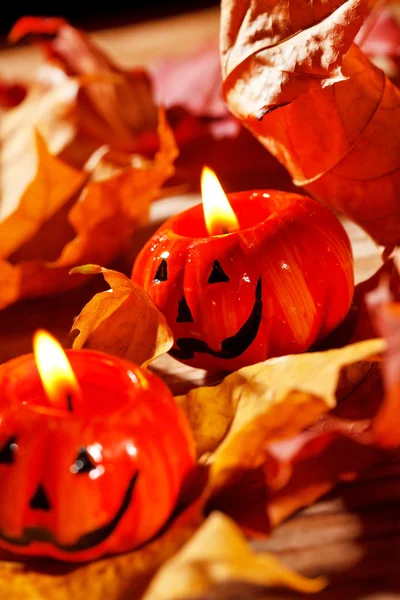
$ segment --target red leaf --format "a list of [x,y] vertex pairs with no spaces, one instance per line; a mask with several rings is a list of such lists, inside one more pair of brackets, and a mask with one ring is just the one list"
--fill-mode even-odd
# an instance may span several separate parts
[[18,105],[23,101],[25,97],[27,92],[26,88],[23,84],[14,82],[9,82],[5,80],[0,80],[0,108],[11,108]]
[[393,57],[400,57],[400,28],[399,24],[393,16],[389,8],[385,6],[374,16],[372,23],[368,18],[356,36],[355,41],[366,55],[372,57],[382,56]]
[[217,42],[213,42],[196,53],[183,60],[170,60],[159,63],[152,70],[156,102],[162,104],[167,108],[179,106],[184,108],[197,117],[223,118],[230,114],[222,99],[221,90],[222,83],[218,44]]
[[30,34],[45,35],[53,35],[57,34],[61,27],[68,23],[63,18],[55,17],[44,17],[24,16],[17,21],[11,30],[8,37],[9,40],[14,43],[20,40],[24,37]]

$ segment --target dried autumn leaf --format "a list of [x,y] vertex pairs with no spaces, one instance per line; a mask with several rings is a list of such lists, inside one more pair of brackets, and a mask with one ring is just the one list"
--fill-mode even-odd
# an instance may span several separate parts
[[155,97],[158,102],[168,108],[168,114],[180,151],[176,164],[177,175],[181,180],[192,182],[198,188],[202,167],[206,164],[215,170],[224,182],[224,189],[231,191],[242,189],[270,188],[293,189],[288,173],[240,123],[228,110],[223,101],[221,91],[221,70],[218,44],[211,40],[208,45],[180,60],[164,60],[153,66],[151,71]]
[[[14,264],[14,257],[17,251],[31,240],[35,240],[40,234],[44,223],[56,220],[58,215],[82,187],[87,179],[87,174],[70,167],[49,153],[45,143],[38,133],[36,135],[37,163],[36,173],[16,204],[16,198],[8,197],[14,205],[10,211],[10,206],[5,207],[7,213],[0,222],[0,279],[2,291],[0,306],[2,308],[21,298],[42,294],[50,293],[58,287],[63,287],[63,281],[67,280],[67,270],[51,270],[45,265],[46,258],[51,259],[55,244],[61,244],[68,241],[69,229],[60,230],[58,239],[51,236],[42,239],[40,247],[36,246],[35,251],[26,253],[33,259],[27,261],[24,256],[20,256],[19,264]],[[70,282],[70,286],[76,284],[78,277]],[[7,197],[3,199],[7,202]]]
[[93,274],[102,273],[111,289],[95,295],[83,309],[75,321],[72,330],[79,330],[79,335],[74,339],[73,348],[90,348],[127,358],[140,365],[146,365],[157,357],[167,352],[173,346],[173,336],[164,318],[148,295],[143,289],[121,273],[94,265],[74,268],[74,273]]
[[156,570],[186,542],[202,522],[201,503],[196,502],[179,515],[162,534],[144,547],[129,553],[74,567],[41,561],[35,563],[13,562],[6,559],[0,560],[0,597],[9,600],[82,600],[105,600],[119,600],[131,598],[140,598]]
[[[70,82],[74,81],[76,90],[72,100],[71,110],[75,129],[76,138],[69,151],[64,149],[64,156],[76,161],[73,154],[78,146],[90,146],[90,139],[94,145],[91,150],[97,145],[107,143],[114,149],[128,153],[138,152],[140,135],[145,132],[155,130],[157,119],[157,111],[152,96],[150,80],[146,72],[142,69],[127,71],[122,70],[91,41],[87,35],[69,25],[64,19],[52,18],[23,17],[14,25],[9,37],[14,43],[29,34],[46,35],[53,35],[54,39],[45,46],[51,59],[56,59],[59,76],[64,75]],[[40,70],[38,76],[40,81]]]
[[322,343],[319,347],[318,350],[328,349],[335,347],[342,347],[348,344],[369,339],[377,335],[378,331],[374,325],[368,301],[369,293],[376,289],[379,285],[381,281],[387,281],[394,301],[400,301],[400,274],[399,270],[400,262],[400,257],[399,248],[395,248],[389,253],[385,251],[384,261],[380,268],[368,279],[360,283],[356,286],[352,305],[348,314],[340,326],[329,336]]
[[333,350],[280,357],[241,369],[225,378],[222,383],[214,387],[202,387],[192,390],[188,394],[176,398],[177,402],[187,415],[196,439],[198,455],[214,451],[212,458],[212,486],[218,487],[228,475],[231,470],[253,468],[262,465],[265,460],[265,449],[268,442],[293,436],[315,421],[317,417],[336,406],[336,393],[341,369],[347,365],[365,360],[383,351],[385,345],[383,341],[375,339]]
[[182,549],[159,570],[145,595],[143,600],[158,600],[183,599],[207,592],[215,586],[229,580],[237,580],[267,586],[282,586],[299,591],[309,593],[320,591],[327,584],[323,578],[309,579],[294,572],[280,563],[273,555],[266,553],[256,554],[249,546],[242,532],[233,521],[221,513],[216,512],[211,514],[201,527]]
[[26,87],[22,83],[9,81],[4,79],[0,79],[0,115],[3,109],[8,109],[17,106],[25,98],[26,92]]
[[[0,127],[1,165],[0,192],[1,196],[0,219],[7,219],[0,227],[7,226],[7,234],[2,236],[4,249],[0,256],[0,280],[4,290],[0,304],[0,309],[19,299],[59,292],[79,284],[84,278],[78,275],[67,276],[71,267],[90,262],[107,264],[125,248],[136,228],[147,218],[150,202],[159,195],[161,186],[172,173],[177,151],[173,135],[166,121],[164,113],[160,111],[158,129],[160,148],[153,162],[131,154],[143,132],[150,130],[157,145],[157,135],[154,131],[156,115],[148,77],[142,70],[125,73],[117,67],[81,33],[72,28],[62,19],[24,18],[17,23],[10,36],[14,41],[28,33],[37,32],[57,36],[46,47],[53,60],[40,68],[24,101],[3,116]],[[86,170],[78,171],[103,142],[109,143],[108,153],[97,164],[78,199],[77,195],[90,175]],[[58,201],[36,203],[35,196],[45,198],[59,194]],[[42,142],[39,156],[34,141],[35,129]]]
[[[384,401],[373,423],[373,432],[377,444],[384,448],[394,448],[400,445],[400,364],[399,340],[400,336],[400,309],[399,296],[393,292],[390,286],[394,278],[383,277],[378,287],[367,294],[366,301],[376,330],[383,336],[387,343],[387,350],[382,368],[385,391]],[[393,263],[397,276],[397,283],[399,282],[398,257]]]
[[268,444],[266,463],[261,467],[239,473],[237,479],[229,483],[210,499],[206,510],[221,510],[233,518],[247,534],[258,537],[268,535],[272,529],[298,510],[310,505],[340,482],[354,480],[364,471],[372,466],[388,460],[388,454],[382,449],[375,446],[371,431],[371,421],[367,419],[360,421],[330,418],[328,417],[321,432],[313,427],[292,438]]
[[[140,161],[140,157],[132,160],[133,165],[118,170],[114,173],[113,165],[104,161],[99,163],[94,172],[90,181],[69,213],[69,219],[76,232],[76,237],[64,249],[55,266],[70,266],[95,261],[106,264],[124,249],[134,230],[147,219],[151,202],[158,196],[164,183],[174,172],[173,163],[178,153],[173,133],[167,122],[164,110],[160,108],[158,130],[160,148],[152,163]],[[113,175],[107,175],[110,168]],[[106,171],[106,178],[101,174]]]
[[341,481],[354,480],[360,473],[373,465],[378,464],[387,458],[382,449],[375,447],[370,432],[370,422],[337,421],[336,426],[332,425],[329,431],[320,433],[312,431],[304,432],[295,438],[270,445],[268,461],[264,470],[264,483],[269,489],[268,499],[264,507],[270,527],[274,527],[299,509],[311,504]]
[[[41,137],[52,155],[57,155],[73,137],[73,124],[67,116],[71,108],[71,97],[77,92],[77,83],[62,75],[62,79],[58,79],[58,85],[53,87],[44,81],[39,86],[33,86],[22,103],[2,116],[0,124],[0,157],[1,163],[0,196],[1,200],[0,213],[0,218],[4,219],[17,209],[21,197],[29,184],[34,178],[40,166],[38,162],[42,157],[38,150],[35,134]],[[54,71],[50,68],[46,72],[46,77],[50,78],[54,76]],[[68,185],[64,182],[64,186],[68,189]]]
[[[341,481],[353,479],[370,466],[382,462],[388,458],[382,448],[377,447],[371,429],[372,420],[378,411],[383,397],[380,374],[376,364],[364,361],[343,369],[336,393],[338,404],[334,410],[324,414],[304,431],[292,437],[264,444],[264,463],[256,468],[235,469],[234,477],[230,477],[213,494],[208,503],[207,510],[221,510],[233,518],[248,534],[257,536],[269,534],[272,528],[301,508],[311,504]],[[343,379],[347,382],[349,370],[352,374],[353,389],[343,396]],[[356,380],[353,372],[355,368],[357,372]]]
[[300,508],[310,504],[340,481],[355,477],[364,469],[383,460],[385,454],[381,448],[375,446],[370,426],[383,398],[379,371],[373,361],[385,347],[383,340],[368,340],[333,350],[274,359],[242,370],[227,377],[223,383],[215,388],[194,390],[178,401],[189,417],[201,451],[212,451],[218,437],[223,440],[210,455],[203,455],[203,461],[210,465],[208,510],[221,510],[234,518],[246,532],[256,535],[269,533],[271,528]]
[[[257,468],[266,462],[268,455],[267,443],[294,436],[313,423],[319,416],[335,407],[336,403],[335,395],[341,369],[347,365],[367,359],[384,350],[386,344],[381,340],[369,340],[340,349],[276,359],[258,365],[251,375],[249,383],[253,389],[248,395],[243,389],[234,417],[227,435],[210,458],[211,466],[209,489],[214,492],[236,476],[237,472]],[[258,388],[258,393],[253,391]]]
[[224,96],[231,110],[289,171],[296,185],[304,186],[313,196],[356,221],[382,244],[396,243],[400,238],[399,188],[400,182],[400,92],[379,69],[374,66],[352,42],[363,20],[367,6],[366,0],[332,0],[328,2],[264,2],[260,0],[222,0],[221,42]]
[[[164,182],[174,172],[173,164],[177,151],[173,135],[165,118],[164,112],[160,109],[159,126],[160,148],[153,162],[134,157],[130,166],[119,168],[104,159],[98,163],[86,184],[90,172],[74,169],[59,158],[50,154],[43,139],[37,134],[38,159],[35,173],[21,197],[13,190],[3,200],[9,203],[4,208],[7,212],[0,224],[0,230],[4,229],[0,246],[0,280],[3,292],[0,303],[0,309],[19,299],[58,292],[81,283],[84,278],[78,275],[67,276],[71,267],[88,262],[99,262],[107,264],[125,249],[137,227],[146,220],[151,202],[157,197]],[[76,192],[83,188],[79,198]]]
[[35,138],[36,145],[37,163],[35,176],[19,199],[13,197],[13,206],[7,206],[7,197],[2,196],[2,208],[7,214],[0,223],[0,255],[2,259],[7,258],[37,233],[42,224],[53,216],[83,187],[88,175],[67,165],[59,160],[50,153],[42,137],[37,132]]

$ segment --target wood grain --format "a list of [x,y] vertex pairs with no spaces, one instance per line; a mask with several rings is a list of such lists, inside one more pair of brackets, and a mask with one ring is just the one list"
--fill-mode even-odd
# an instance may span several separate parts
[[[299,513],[275,530],[268,540],[255,543],[255,547],[272,550],[287,564],[308,575],[327,574],[333,583],[327,590],[315,596],[316,600],[400,600],[400,578],[398,574],[400,554],[400,461],[373,469],[356,482],[341,486],[332,494]],[[124,65],[147,64],[166,56],[184,56],[200,47],[209,39],[218,34],[218,13],[215,9],[202,12],[93,34],[93,38]],[[0,314],[0,362],[31,350],[31,336],[36,327],[44,327],[54,333],[66,346],[70,344],[69,332],[73,319],[93,294],[105,286],[100,278],[95,278],[83,288],[62,296],[25,302],[9,308]],[[162,357],[152,366],[169,384],[174,393],[180,394],[193,386],[219,380],[221,375],[188,368],[169,357]],[[166,199],[154,205],[150,224],[136,234],[131,252],[115,266],[128,273],[136,252],[163,219],[200,200],[198,196],[182,196]],[[379,248],[354,224],[344,222],[353,244],[356,280],[363,280],[373,273],[380,264]],[[15,78],[25,77],[39,62],[38,52],[28,47],[4,50],[0,55],[0,75]],[[285,591],[273,591],[236,583],[219,587],[201,598],[209,600],[221,599],[232,600],[259,598],[273,600],[300,597]]]

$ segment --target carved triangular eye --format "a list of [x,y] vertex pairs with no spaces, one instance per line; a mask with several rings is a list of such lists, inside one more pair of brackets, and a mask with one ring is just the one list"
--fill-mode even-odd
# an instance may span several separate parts
[[230,280],[228,276],[224,271],[221,266],[218,260],[214,260],[212,270],[208,279],[208,283],[227,282]]
[[168,269],[166,260],[163,257],[157,269],[156,273],[154,277],[154,282],[158,283],[159,282],[167,281],[168,277]]
[[83,474],[88,473],[96,468],[96,464],[94,464],[92,457],[88,453],[85,448],[80,448],[74,464],[72,465],[70,469],[73,474]]
[[179,300],[178,305],[178,315],[176,321],[176,322],[180,323],[187,322],[193,322],[194,320],[189,307],[186,300],[184,296]]
[[30,502],[30,508],[33,510],[40,510],[47,511],[51,510],[51,505],[45,490],[43,484],[40,483],[36,490],[36,491]]
[[17,442],[17,438],[14,436],[10,436],[0,450],[0,464],[13,464],[15,459],[15,454],[18,448]]

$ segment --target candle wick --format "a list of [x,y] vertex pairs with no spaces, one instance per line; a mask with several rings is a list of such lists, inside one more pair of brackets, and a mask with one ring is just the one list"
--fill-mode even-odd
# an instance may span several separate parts
[[69,412],[72,412],[73,410],[72,398],[72,394],[68,393],[67,393],[66,397],[67,403],[67,407]]

